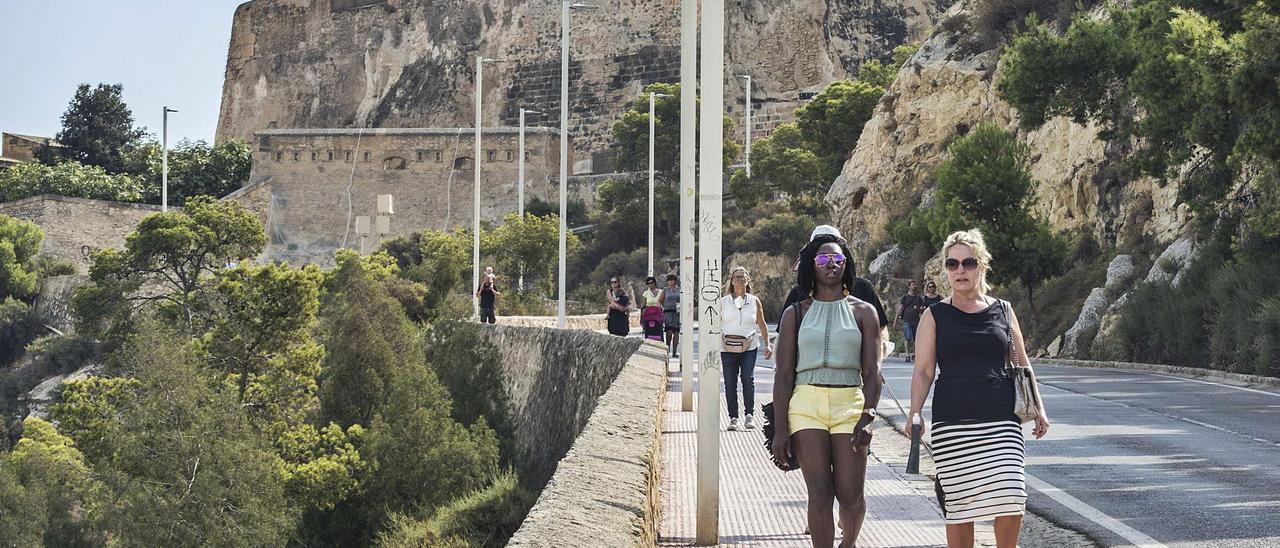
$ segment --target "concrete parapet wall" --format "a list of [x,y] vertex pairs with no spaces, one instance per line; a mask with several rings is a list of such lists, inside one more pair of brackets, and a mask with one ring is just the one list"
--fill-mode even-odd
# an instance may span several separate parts
[[1193,378],[1202,378],[1239,385],[1268,389],[1273,391],[1280,390],[1280,378],[1226,372],[1211,369],[1155,364],[1059,359],[1033,359],[1033,365],[1038,364],[1079,367],[1119,369],[1146,372],[1161,373]]
[[[566,316],[566,329],[573,330],[607,331],[607,316],[603,314],[592,314],[590,315]],[[558,318],[554,316],[506,316],[497,318],[498,325],[556,328]],[[629,325],[635,329],[639,324],[639,312],[633,312],[629,319]]]
[[[655,546],[657,538],[660,432],[663,400],[666,388],[664,348],[656,342],[645,342],[632,354],[607,391],[600,398],[594,412],[519,529],[507,545],[515,547],[590,546]],[[633,338],[617,340],[639,341]]]
[[498,350],[515,421],[515,440],[518,467],[524,481],[535,488],[545,484],[597,409],[598,403],[641,344],[640,339],[617,337],[585,330],[561,330],[541,327],[485,326],[481,331],[482,337]]

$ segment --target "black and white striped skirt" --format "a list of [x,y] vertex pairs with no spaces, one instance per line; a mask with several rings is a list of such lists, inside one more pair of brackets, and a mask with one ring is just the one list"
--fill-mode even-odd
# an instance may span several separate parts
[[1021,425],[1011,420],[998,421],[933,421],[932,449],[946,524],[958,524],[990,519],[1000,516],[1023,514],[1026,500],[1024,469],[1024,440]]

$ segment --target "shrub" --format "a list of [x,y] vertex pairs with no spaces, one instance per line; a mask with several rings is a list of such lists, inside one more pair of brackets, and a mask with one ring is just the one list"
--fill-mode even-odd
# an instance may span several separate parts
[[432,326],[426,335],[427,360],[441,382],[449,392],[453,403],[450,417],[465,425],[472,425],[484,419],[497,434],[504,464],[510,464],[513,458],[515,420],[509,396],[503,381],[505,374],[501,367],[501,358],[496,347],[481,336],[481,326],[472,322],[442,321]]
[[51,166],[37,163],[21,164],[0,172],[0,202],[12,201],[43,194],[53,194],[71,197],[128,202],[140,202],[143,195],[143,185],[140,179],[126,174],[112,175],[100,167],[83,165],[72,160]]
[[39,338],[30,344],[26,350],[32,359],[31,366],[38,376],[46,377],[68,373],[99,360],[101,356],[100,345],[91,339],[72,335],[52,335]]
[[514,473],[506,471],[489,486],[460,498],[439,509],[428,519],[417,519],[401,514],[393,515],[388,528],[377,538],[377,545],[382,548],[411,548],[427,546],[501,548],[519,527],[536,498],[535,494],[522,487]]
[[38,326],[32,316],[30,308],[26,303],[11,298],[7,298],[0,302],[0,368],[9,367],[23,352],[26,347],[35,337],[38,332]]

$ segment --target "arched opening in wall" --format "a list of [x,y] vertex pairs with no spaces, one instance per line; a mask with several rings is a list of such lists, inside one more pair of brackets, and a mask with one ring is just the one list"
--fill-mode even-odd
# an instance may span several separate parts
[[462,156],[455,158],[453,166],[455,170],[460,170],[471,169],[473,166],[473,160],[471,157]]
[[970,125],[965,123],[960,123],[955,126],[955,130],[957,135],[962,137],[966,135],[970,130]]
[[407,161],[405,158],[396,156],[391,156],[384,159],[383,164],[384,170],[403,170],[407,168]]

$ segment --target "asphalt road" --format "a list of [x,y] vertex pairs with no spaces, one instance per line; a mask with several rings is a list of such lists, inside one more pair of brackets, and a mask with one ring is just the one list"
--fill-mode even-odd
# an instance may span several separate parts
[[[1105,545],[1280,547],[1280,394],[1159,374],[1036,365],[1052,427],[1049,435],[1041,440],[1031,439],[1028,425],[1027,466],[1031,510],[1088,535]],[[897,358],[886,361],[883,375],[906,407],[912,366]],[[901,416],[886,390],[879,409],[891,415]]]
[[[1030,510],[1058,524],[1082,532],[1105,546],[1234,547],[1280,547],[1280,393],[1155,373],[1035,365],[1052,426],[1048,437],[1034,441],[1027,425],[1027,467]],[[897,357],[885,361],[883,374],[904,408],[909,406],[911,364]],[[772,385],[773,362],[759,359],[756,372],[758,390]],[[905,421],[886,388],[877,410],[901,421]]]

